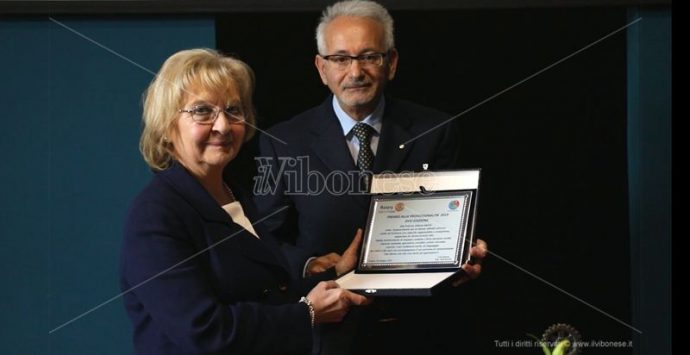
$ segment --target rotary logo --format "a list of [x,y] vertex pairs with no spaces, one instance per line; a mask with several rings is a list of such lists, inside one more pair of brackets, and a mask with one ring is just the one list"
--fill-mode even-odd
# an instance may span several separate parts
[[394,205],[394,208],[396,212],[400,212],[400,211],[404,210],[405,206],[406,205],[402,202],[399,202]]
[[450,210],[456,210],[460,205],[460,201],[458,200],[453,200],[449,202],[448,206]]

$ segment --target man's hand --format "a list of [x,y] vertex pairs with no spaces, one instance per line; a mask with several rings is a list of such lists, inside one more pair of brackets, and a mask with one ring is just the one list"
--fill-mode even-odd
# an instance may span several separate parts
[[342,256],[335,266],[337,275],[340,276],[352,270],[356,266],[358,258],[358,253],[359,249],[362,239],[363,232],[361,228],[358,228],[356,233],[351,243],[348,247],[343,253]]
[[336,265],[336,264],[341,258],[340,254],[334,253],[329,253],[329,254],[312,259],[308,264],[306,274],[311,275],[323,272]]
[[453,287],[456,287],[468,281],[475,279],[479,277],[481,273],[481,264],[486,256],[488,250],[486,242],[481,239],[477,239],[475,245],[473,245],[470,251],[470,261],[462,266],[463,271],[459,278],[458,278],[452,282]]
[[354,238],[350,245],[344,252],[342,256],[334,252],[316,258],[310,261],[307,267],[307,275],[311,275],[323,272],[335,266],[337,275],[339,276],[346,273],[354,268],[357,262],[358,256],[357,254],[361,243],[362,235],[362,230],[358,229]]

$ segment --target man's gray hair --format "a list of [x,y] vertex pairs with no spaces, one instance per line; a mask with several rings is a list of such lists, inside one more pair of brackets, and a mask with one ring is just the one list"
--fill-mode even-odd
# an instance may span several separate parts
[[323,12],[316,30],[316,37],[318,52],[322,55],[326,55],[325,30],[326,26],[334,19],[341,16],[366,17],[374,20],[383,25],[384,29],[384,44],[387,51],[394,48],[394,29],[393,20],[388,11],[381,5],[373,1],[359,0],[350,0],[338,2],[326,8]]

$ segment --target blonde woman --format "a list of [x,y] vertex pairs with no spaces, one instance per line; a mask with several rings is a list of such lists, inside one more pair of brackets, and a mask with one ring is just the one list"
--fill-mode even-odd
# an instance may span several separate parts
[[[312,351],[312,328],[320,324],[340,321],[352,305],[366,304],[368,299],[337,287],[334,281],[321,282],[292,278],[277,244],[261,224],[249,196],[223,181],[223,170],[253,133],[255,120],[252,98],[254,79],[252,70],[243,62],[208,49],[194,49],[178,52],[167,59],[145,94],[143,119],[144,125],[140,146],[144,159],[155,173],[152,180],[134,200],[126,221],[121,261],[121,282],[126,310],[133,324],[133,339],[136,353],[141,355],[292,353],[307,354]],[[361,238],[359,231],[349,251],[336,268],[341,273],[353,268],[356,262],[356,249]]]

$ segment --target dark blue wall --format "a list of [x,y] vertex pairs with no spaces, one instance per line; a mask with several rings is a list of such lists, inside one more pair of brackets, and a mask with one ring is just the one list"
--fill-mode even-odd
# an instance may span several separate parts
[[[3,118],[0,133],[0,149],[4,154],[0,177],[0,255],[3,300],[0,304],[0,354],[126,354],[131,353],[130,326],[118,296],[118,258],[123,218],[129,201],[151,176],[138,151],[141,110],[141,94],[164,60],[175,51],[186,48],[216,46],[213,18],[58,18],[0,20],[0,42],[3,54],[0,59],[0,97]],[[69,324],[59,327],[102,304],[98,308]]]
[[630,19],[643,19],[628,31],[628,144],[630,229],[633,323],[641,332],[634,332],[635,354],[671,354],[671,277],[672,223],[671,218],[672,202],[672,58],[671,10],[667,9],[636,9],[629,11]]

